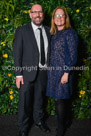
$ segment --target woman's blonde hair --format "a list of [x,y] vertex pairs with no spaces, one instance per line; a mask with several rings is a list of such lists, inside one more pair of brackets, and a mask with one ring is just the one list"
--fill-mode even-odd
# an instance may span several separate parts
[[58,9],[62,9],[65,15],[66,19],[65,25],[64,29],[71,28],[70,20],[67,12],[65,8],[63,7],[56,7],[58,8],[54,9],[52,16],[51,25],[50,33],[53,35],[55,35],[57,31],[57,28],[54,22],[54,18],[56,10]]

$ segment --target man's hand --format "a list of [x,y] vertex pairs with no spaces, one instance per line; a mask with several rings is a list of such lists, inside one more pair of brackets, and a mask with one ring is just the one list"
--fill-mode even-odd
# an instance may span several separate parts
[[20,84],[24,84],[24,82],[23,77],[16,77],[16,84],[17,88],[20,88]]
[[61,83],[64,84],[68,82],[68,76],[69,74],[68,73],[64,73],[61,79]]

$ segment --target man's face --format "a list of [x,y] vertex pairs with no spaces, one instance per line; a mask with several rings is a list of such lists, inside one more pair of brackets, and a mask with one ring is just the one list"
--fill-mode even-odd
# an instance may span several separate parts
[[42,24],[44,17],[43,9],[42,9],[41,5],[37,5],[37,4],[33,6],[31,10],[30,14],[29,14],[32,21],[35,25],[40,26]]

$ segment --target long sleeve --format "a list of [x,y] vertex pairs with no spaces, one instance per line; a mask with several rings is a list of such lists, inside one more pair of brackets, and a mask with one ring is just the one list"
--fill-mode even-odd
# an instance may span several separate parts
[[21,27],[17,28],[17,29],[15,33],[15,38],[13,44],[13,50],[14,62],[15,70],[15,74],[16,76],[21,75],[22,75],[22,49],[23,43],[21,42],[23,42],[22,38]]
[[[71,29],[70,28],[70,32],[69,30],[66,36],[67,50],[66,51],[65,58],[65,62],[67,63],[65,63],[67,67],[66,71],[65,69],[64,72],[69,73],[70,71],[70,67],[74,66],[76,64],[77,60],[77,49],[78,45],[77,47],[78,43],[78,37],[75,31]],[[66,55],[67,54],[69,55]]]

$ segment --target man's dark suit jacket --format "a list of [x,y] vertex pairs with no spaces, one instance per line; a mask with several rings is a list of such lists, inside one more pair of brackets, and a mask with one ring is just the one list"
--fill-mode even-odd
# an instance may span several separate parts
[[[13,42],[13,47],[14,63],[15,68],[16,66],[15,74],[16,76],[23,75],[24,79],[24,80],[29,81],[34,81],[36,77],[37,71],[38,70],[33,70],[33,69],[28,71],[27,69],[28,68],[30,67],[34,68],[32,67],[38,68],[39,62],[39,53],[37,44],[34,34],[31,24],[28,24],[17,28],[15,35],[14,44]],[[49,64],[49,60],[50,44],[49,46],[50,40],[50,35],[49,28],[46,26],[44,26],[48,40],[48,49],[47,60],[47,64]],[[23,66],[23,70],[18,68],[22,68]],[[27,68],[26,67],[27,65]]]

